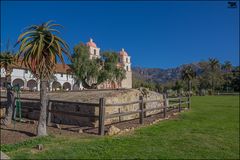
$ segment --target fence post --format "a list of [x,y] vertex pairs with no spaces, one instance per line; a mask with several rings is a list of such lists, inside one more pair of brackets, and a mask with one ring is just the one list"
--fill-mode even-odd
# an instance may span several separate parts
[[190,94],[188,94],[188,109],[190,109],[191,102],[190,98]]
[[163,94],[164,101],[164,105],[163,112],[164,118],[166,118],[166,112],[168,103],[167,102],[167,98],[166,94]]
[[14,96],[14,99],[11,105],[12,105],[13,109],[13,115],[12,119],[16,120],[16,98]]
[[140,122],[139,120],[140,124],[143,124],[144,122],[144,109],[143,105],[144,107],[143,100],[143,96],[139,96],[140,103],[139,104],[139,110],[140,108],[139,116],[140,120],[139,118]]
[[47,124],[49,126],[51,126],[51,117],[52,105],[52,101],[49,101],[48,106],[48,111]]
[[[144,103],[143,104],[143,109],[146,109],[146,105],[148,104]],[[148,117],[147,116],[146,110],[144,113],[144,118]]]
[[99,123],[98,134],[102,136],[104,136],[104,133],[105,129],[103,128],[105,128],[104,124],[105,118],[105,99],[104,98],[100,98],[99,101]]
[[[123,121],[122,120],[121,116],[119,116],[119,122]],[[118,109],[118,113],[121,113],[121,109],[119,107]]]
[[178,107],[180,113],[181,111],[181,96],[179,96],[179,109]]

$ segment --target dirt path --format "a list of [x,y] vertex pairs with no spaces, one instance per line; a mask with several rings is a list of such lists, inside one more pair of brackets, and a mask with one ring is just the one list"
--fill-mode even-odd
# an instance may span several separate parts
[[[15,128],[14,125],[12,125],[8,127],[1,125],[1,144],[11,144],[23,141],[32,137],[34,137],[36,136],[36,132],[37,124],[33,124],[20,122],[16,122]],[[78,136],[82,136],[80,135],[82,134],[78,133],[79,127],[77,126],[70,126],[64,125],[66,126],[60,125],[61,127],[61,129],[57,128],[56,126],[52,127],[47,127],[48,134],[55,135],[61,135]]]

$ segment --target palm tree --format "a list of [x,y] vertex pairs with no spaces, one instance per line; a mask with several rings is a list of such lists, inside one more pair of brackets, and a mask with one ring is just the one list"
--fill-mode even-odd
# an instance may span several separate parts
[[4,68],[5,72],[5,86],[7,89],[7,102],[6,115],[3,121],[3,124],[8,126],[9,125],[11,124],[13,112],[13,107],[14,95],[11,89],[11,79],[12,65],[13,65],[15,61],[14,57],[12,53],[8,51],[7,51],[0,54],[0,68]]
[[209,65],[211,73],[211,80],[212,94],[214,90],[214,75],[219,67],[219,61],[217,59],[213,58],[209,58]]
[[222,69],[226,71],[227,72],[231,72],[232,68],[232,65],[230,61],[225,61],[223,65],[222,64]]
[[67,55],[71,59],[69,52],[69,48],[65,41],[53,33],[60,32],[53,27],[62,26],[58,24],[52,24],[53,21],[49,21],[40,25],[34,25],[27,27],[26,31],[19,36],[17,44],[20,44],[19,53],[17,53],[17,58],[22,60],[22,64],[23,64],[29,68],[36,78],[40,80],[40,99],[41,109],[38,123],[37,132],[37,136],[42,136],[47,135],[46,126],[47,103],[48,99],[47,94],[47,83],[52,76],[54,72],[58,57],[64,66],[64,62],[63,53]]
[[226,76],[225,79],[226,83],[225,81],[226,85],[226,88],[228,93],[230,82],[231,84],[232,78],[231,80],[232,73],[231,72],[233,68],[231,62],[229,61],[225,61],[223,65],[222,64],[222,69],[226,72],[225,75]]
[[209,64],[210,68],[212,71],[216,70],[219,66],[219,60],[218,60],[215,58],[209,58]]
[[196,73],[190,65],[187,66],[182,69],[181,75],[182,79],[187,81],[188,85],[188,90],[190,95],[191,90],[191,86],[192,80],[193,79],[196,77]]

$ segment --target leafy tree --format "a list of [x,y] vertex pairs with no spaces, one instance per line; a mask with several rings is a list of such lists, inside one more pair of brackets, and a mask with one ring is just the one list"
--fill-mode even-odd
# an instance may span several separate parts
[[11,82],[11,77],[12,67],[15,62],[15,59],[13,53],[9,51],[6,51],[0,54],[0,68],[4,68],[5,72],[5,86],[7,89],[7,101],[6,114],[4,119],[3,120],[3,124],[6,125],[10,125],[12,121],[13,109],[14,93],[12,91],[10,86]]
[[161,85],[161,84],[156,82],[156,91],[160,93],[164,92],[163,91],[163,85]]
[[225,61],[223,65],[222,64],[222,69],[226,72],[231,72],[232,70],[232,65],[230,61]]
[[231,86],[234,90],[236,92],[240,92],[240,66],[238,66],[234,68],[232,72],[233,72],[233,77],[231,82]]
[[178,80],[174,83],[176,84],[172,87],[172,89],[177,91],[177,94],[180,94],[180,91],[183,87],[182,83]]
[[83,87],[89,89],[96,89],[99,84],[106,82],[112,82],[117,81],[118,83],[122,81],[126,77],[126,73],[124,69],[117,66],[118,64],[118,55],[114,52],[104,52],[101,59],[90,59],[90,57],[89,48],[82,43],[78,44],[74,48],[73,60],[71,65],[70,66],[74,74],[78,84],[82,83]]
[[232,65],[230,61],[225,61],[223,65],[222,66],[223,72],[224,86],[222,87],[226,88],[227,92],[229,91],[229,88],[231,84],[233,77],[232,69],[233,69]]
[[19,52],[16,57],[21,60],[24,65],[28,67],[37,79],[40,79],[40,100],[41,108],[39,120],[38,122],[37,133],[38,136],[42,136],[47,135],[46,125],[47,105],[47,83],[54,73],[55,67],[57,63],[58,57],[65,66],[64,61],[63,54],[66,54],[69,58],[71,57],[69,53],[69,48],[65,41],[53,33],[59,33],[59,31],[53,28],[60,25],[58,24],[53,24],[51,20],[47,22],[40,25],[34,25],[27,27],[25,31],[20,35],[16,44],[20,44]]
[[181,74],[182,80],[183,80],[187,81],[188,85],[188,89],[189,93],[190,93],[192,89],[191,88],[191,84],[192,78],[193,80],[196,76],[196,73],[190,65],[185,67],[184,67],[181,72]]

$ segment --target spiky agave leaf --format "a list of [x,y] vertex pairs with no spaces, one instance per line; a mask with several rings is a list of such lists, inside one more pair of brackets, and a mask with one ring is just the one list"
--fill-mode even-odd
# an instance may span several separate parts
[[65,65],[64,61],[63,54],[66,54],[70,59],[71,57],[68,45],[67,46],[66,42],[56,35],[52,33],[58,31],[52,27],[61,26],[58,24],[52,24],[53,21],[49,21],[40,25],[33,25],[26,28],[26,31],[21,34],[18,38],[17,44],[20,44],[19,52],[16,54],[17,58],[22,60],[22,64],[26,65],[32,72],[37,78],[44,79],[50,79],[55,69],[55,68],[57,61],[58,57],[61,61],[63,65]]

